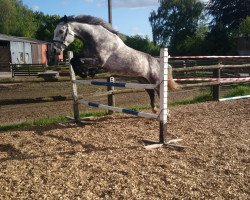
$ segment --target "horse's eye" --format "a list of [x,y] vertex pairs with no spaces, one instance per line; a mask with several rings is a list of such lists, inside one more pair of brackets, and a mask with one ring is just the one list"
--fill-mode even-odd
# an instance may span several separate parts
[[63,30],[59,30],[59,33],[62,34],[65,32]]

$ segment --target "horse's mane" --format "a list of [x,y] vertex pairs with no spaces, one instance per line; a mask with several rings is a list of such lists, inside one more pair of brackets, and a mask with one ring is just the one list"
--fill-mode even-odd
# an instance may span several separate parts
[[109,31],[113,33],[118,34],[118,31],[117,31],[108,23],[102,19],[100,18],[95,17],[88,15],[81,15],[74,17],[76,16],[66,16],[65,14],[65,16],[61,18],[58,22],[58,23],[65,22],[63,23],[72,22],[76,22],[89,24],[94,25],[100,25],[102,26]]

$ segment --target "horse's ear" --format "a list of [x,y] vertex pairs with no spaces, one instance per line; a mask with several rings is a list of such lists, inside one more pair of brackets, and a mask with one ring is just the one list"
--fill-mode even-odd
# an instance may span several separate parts
[[68,18],[65,14],[63,18],[62,17],[63,22],[67,23],[68,22]]

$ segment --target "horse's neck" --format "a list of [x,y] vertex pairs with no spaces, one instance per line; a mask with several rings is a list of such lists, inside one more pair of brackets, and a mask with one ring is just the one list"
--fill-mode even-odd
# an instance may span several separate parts
[[78,37],[82,40],[88,49],[89,53],[89,54],[93,54],[95,56],[99,57],[99,59],[101,59],[102,64],[104,64],[110,55],[112,53],[117,49],[124,45],[122,41],[117,35],[110,32],[101,26],[96,25],[96,26],[92,25],[77,23],[73,23],[72,26],[73,24],[74,31]]

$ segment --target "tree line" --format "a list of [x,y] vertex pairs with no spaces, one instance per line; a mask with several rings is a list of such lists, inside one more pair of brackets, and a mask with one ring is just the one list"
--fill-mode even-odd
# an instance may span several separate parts
[[250,36],[250,0],[210,0],[206,3],[200,0],[159,0],[160,5],[157,11],[152,11],[149,18],[150,23],[152,27],[153,37],[153,41],[160,46],[169,46],[172,55],[191,55],[220,54],[236,53],[238,36]]
[[55,28],[57,20],[61,17],[57,15],[46,15],[41,12],[35,12],[30,9],[26,6],[25,6],[21,0],[0,0],[0,33],[10,35],[23,37],[34,38],[39,39],[37,40],[51,41],[51,38],[53,38],[53,32]]
[[[172,55],[194,55],[223,54],[236,53],[236,45],[238,36],[250,36],[250,0],[209,0],[206,4],[200,0],[159,0],[160,5],[158,9],[150,13],[149,20],[152,28],[153,38],[153,43],[148,37],[138,36],[128,36],[120,34],[121,39],[130,47],[155,55],[159,55],[159,51],[160,47],[164,46],[169,48]],[[53,32],[60,16],[56,15],[46,15],[41,12],[35,12],[25,6],[21,0],[0,0],[0,33],[22,37],[35,38],[39,40],[51,41],[53,37]],[[71,45],[68,50],[72,50],[77,54],[81,53],[83,45],[78,39]]]

